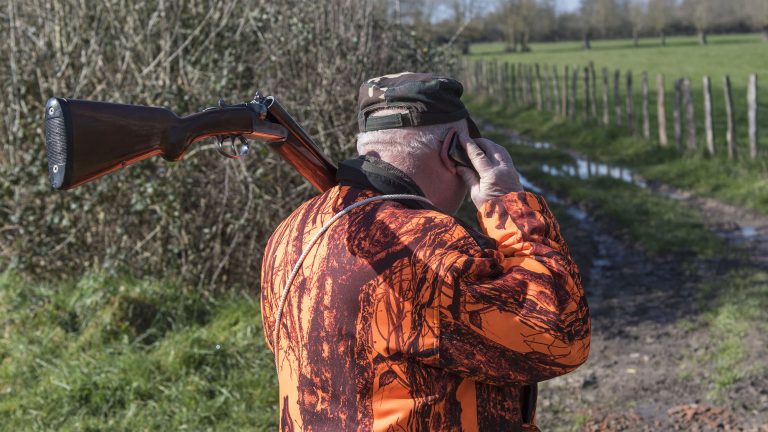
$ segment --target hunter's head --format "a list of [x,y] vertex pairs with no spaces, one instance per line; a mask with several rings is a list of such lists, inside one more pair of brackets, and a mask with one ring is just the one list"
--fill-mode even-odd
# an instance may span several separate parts
[[455,162],[448,156],[449,138],[454,130],[464,139],[480,136],[460,98],[464,87],[454,79],[433,74],[404,72],[399,74],[387,75],[366,81],[360,88],[358,120],[360,132],[357,138],[357,149],[359,154],[380,158],[403,171],[413,179],[432,202],[444,212],[451,214],[457,211],[467,193],[467,187],[457,171]]

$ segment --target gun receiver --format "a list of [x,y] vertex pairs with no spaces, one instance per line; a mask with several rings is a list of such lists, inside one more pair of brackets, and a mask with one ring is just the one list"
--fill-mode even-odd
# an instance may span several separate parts
[[[319,190],[323,191],[335,185],[335,166],[295,121],[273,97],[264,98],[258,94],[252,102],[229,106],[221,101],[218,106],[182,118],[164,108],[58,98],[50,98],[46,104],[45,119],[46,152],[48,157],[49,179],[53,188],[63,190],[70,189],[141,160],[158,155],[169,161],[180,160],[192,143],[215,136],[218,140],[220,153],[233,158],[243,157],[248,151],[247,139],[265,141],[283,158],[292,165]],[[227,152],[222,144],[229,137],[233,152]],[[235,148],[235,139],[240,139],[241,148]]]

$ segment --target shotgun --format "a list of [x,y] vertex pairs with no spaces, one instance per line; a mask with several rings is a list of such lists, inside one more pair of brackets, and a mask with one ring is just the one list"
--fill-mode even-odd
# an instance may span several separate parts
[[52,187],[61,190],[73,188],[131,164],[158,155],[169,161],[179,161],[194,142],[213,137],[217,139],[219,153],[230,158],[239,158],[248,153],[249,139],[266,142],[268,146],[290,164],[317,189],[322,192],[336,185],[336,166],[275,98],[257,93],[252,102],[230,105],[220,100],[218,106],[182,118],[165,108],[59,98],[53,97],[47,101],[45,109],[45,140],[49,177]]

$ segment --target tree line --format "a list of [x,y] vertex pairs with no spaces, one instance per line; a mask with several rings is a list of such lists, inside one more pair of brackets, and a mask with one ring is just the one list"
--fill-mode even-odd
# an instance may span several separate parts
[[759,31],[768,42],[768,0],[581,0],[578,10],[558,14],[554,0],[391,0],[391,10],[398,20],[406,21],[430,35],[437,43],[455,42],[467,49],[469,43],[501,40],[505,42],[505,49],[510,52],[527,52],[531,41],[581,40],[585,49],[590,49],[592,39],[631,38],[637,46],[641,37],[655,37],[661,45],[666,45],[666,36],[697,33],[700,44],[706,44],[709,33],[741,33]]

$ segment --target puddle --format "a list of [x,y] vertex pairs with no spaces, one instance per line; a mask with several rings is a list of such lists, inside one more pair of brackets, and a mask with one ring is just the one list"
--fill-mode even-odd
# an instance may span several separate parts
[[[648,184],[642,177],[634,173],[631,169],[621,166],[595,162],[573,151],[561,150],[573,159],[573,163],[558,165],[542,164],[541,168],[542,172],[554,176],[578,178],[584,180],[596,177],[608,177],[638,186],[642,188],[647,188]],[[489,124],[483,123],[482,128],[505,134],[513,144],[540,149],[558,149],[553,144],[546,142],[533,140],[512,131]]]
[[741,233],[742,237],[748,238],[752,238],[757,236],[758,234],[757,229],[754,227],[741,227]]
[[[553,176],[580,179],[584,180],[599,177],[607,177],[637,186],[646,189],[651,189],[656,193],[676,201],[688,201],[693,196],[690,192],[673,188],[660,187],[654,184],[649,185],[647,181],[627,167],[596,162],[573,150],[561,149],[551,143],[531,139],[512,130],[496,126],[482,121],[481,128],[505,135],[515,145],[524,146],[539,149],[547,149],[556,150],[571,157],[572,162],[561,164],[543,164],[539,166],[543,173]],[[740,244],[768,244],[768,225],[746,221],[736,217],[728,227],[719,227],[712,230],[717,234],[728,241]],[[563,200],[554,195],[543,190],[521,176],[521,183],[525,189],[543,196],[549,202],[560,204],[564,204]],[[581,223],[589,220],[589,215],[578,208],[570,205],[566,205],[566,213]],[[594,267],[599,268],[603,263],[597,262]]]
[[580,209],[579,209],[575,207],[568,207],[566,211],[567,214],[573,218],[579,221],[583,221],[587,220],[588,216],[588,214]]
[[731,241],[741,242],[764,243],[768,242],[768,227],[740,226],[736,226],[735,228],[727,230],[719,230],[718,233],[721,237]]
[[593,162],[587,159],[578,157],[574,157],[574,164],[563,164],[558,166],[547,164],[542,164],[541,167],[542,172],[553,176],[578,178],[583,180],[598,177],[607,177],[626,182],[643,188],[647,188],[647,183],[643,178],[633,173],[630,169],[619,166],[615,166],[602,163]]

